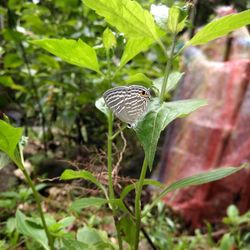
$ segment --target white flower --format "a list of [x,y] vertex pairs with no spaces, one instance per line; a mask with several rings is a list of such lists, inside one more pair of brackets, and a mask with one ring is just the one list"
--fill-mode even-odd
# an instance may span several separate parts
[[166,25],[169,13],[169,8],[165,5],[158,4],[160,5],[158,5],[152,4],[150,8],[150,11],[152,15],[153,15],[156,22],[160,27],[165,27],[165,25]]

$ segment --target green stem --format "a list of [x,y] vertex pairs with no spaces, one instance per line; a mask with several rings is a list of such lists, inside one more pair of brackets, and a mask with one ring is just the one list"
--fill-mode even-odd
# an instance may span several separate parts
[[[108,179],[109,195],[109,199],[114,202],[115,196],[113,184],[112,173],[113,168],[112,167],[112,150],[113,124],[113,116],[112,112],[109,111],[108,124],[108,150],[107,154],[108,166]],[[115,225],[117,233],[118,242],[119,246],[119,249],[122,250],[123,248],[121,235],[118,224],[119,222],[118,218],[116,214],[116,210],[115,206],[114,206],[111,201],[111,207],[113,214]]]
[[135,206],[135,212],[136,224],[135,241],[134,250],[138,250],[139,245],[139,241],[141,222],[141,196],[143,185],[144,180],[146,175],[148,165],[146,160],[145,158],[143,164],[142,168],[138,185],[136,189]]
[[112,142],[113,124],[113,116],[111,112],[109,110],[108,125],[108,156],[107,154],[108,159],[106,160],[108,160],[107,165],[108,163],[108,178],[109,194],[109,198],[111,199],[115,199],[114,188],[113,188],[112,171]]
[[30,177],[24,166],[24,160],[22,147],[20,144],[17,146],[17,150],[15,151],[14,158],[12,158],[12,159],[18,167],[23,173],[27,182],[33,193],[38,209],[43,226],[44,229],[47,237],[50,250],[54,250],[54,240],[49,231],[47,226],[43,211],[42,209],[40,196],[38,192],[35,187],[35,186]]
[[[111,111],[109,111],[108,120],[108,150],[107,155],[108,175],[108,186],[109,194],[110,206],[112,210],[114,220],[116,229],[118,242],[119,246],[119,250],[123,250],[122,240],[121,233],[119,229],[119,218],[117,217],[116,208],[113,204],[114,199],[115,201],[115,196],[113,184],[112,173],[113,168],[112,165],[112,143],[113,139],[123,130],[117,132],[113,136],[113,115]],[[110,51],[106,49],[106,55],[108,64],[107,67],[107,77],[109,81],[109,87],[111,87],[111,76],[110,55]]]
[[111,72],[110,57],[110,53],[109,49],[107,50],[106,51],[107,65],[107,75],[109,82],[109,87],[111,87]]
[[167,50],[165,46],[160,39],[157,41],[157,42],[161,48],[164,53],[166,57],[167,59],[168,57],[168,55]]
[[170,55],[168,59],[165,72],[164,77],[164,78],[161,90],[160,97],[161,102],[165,101],[164,100],[164,97],[167,85],[168,78],[171,70],[173,57],[174,55],[174,50],[176,42],[177,36],[175,32],[173,35],[172,45],[171,46]]
[[32,190],[34,197],[35,198],[39,213],[42,221],[43,227],[45,231],[48,241],[48,243],[50,247],[51,250],[54,250],[54,241],[52,237],[51,236],[46,223],[43,211],[42,209],[40,196],[37,190],[36,190],[34,185],[28,173],[24,167],[19,168],[21,169],[25,177],[28,184]]
[[123,250],[122,239],[121,233],[119,229],[118,223],[119,223],[118,219],[116,215],[114,215],[115,223],[116,230],[117,234],[118,243],[119,247],[119,250]]
[[178,53],[174,53],[176,54],[173,56],[173,60],[174,59],[180,55],[183,51],[185,48],[189,46],[187,42],[186,44],[181,47],[177,52]]

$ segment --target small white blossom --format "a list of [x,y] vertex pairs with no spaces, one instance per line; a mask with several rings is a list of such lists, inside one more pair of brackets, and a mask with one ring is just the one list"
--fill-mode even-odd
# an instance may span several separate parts
[[152,4],[150,8],[150,11],[152,15],[153,15],[156,22],[160,27],[165,27],[165,25],[166,25],[169,13],[169,8],[165,5],[158,4],[160,5],[158,5]]

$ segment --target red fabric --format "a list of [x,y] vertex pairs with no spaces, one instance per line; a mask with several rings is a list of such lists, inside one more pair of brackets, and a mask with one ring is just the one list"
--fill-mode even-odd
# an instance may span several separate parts
[[[171,183],[179,179],[223,166],[239,166],[245,162],[250,162],[250,35],[245,27],[233,32],[229,35],[208,43],[199,48],[193,47],[187,49],[183,58],[183,64],[186,69],[184,80],[174,99],[203,98],[208,100],[208,106],[204,107],[182,120],[175,121],[167,131],[164,149],[164,154],[160,170],[160,180],[167,184]],[[184,218],[193,228],[201,226],[207,220],[213,223],[221,220],[225,216],[227,207],[232,203],[237,205],[242,214],[250,208],[250,170],[243,170],[238,173],[219,181],[196,187],[191,187],[168,195],[164,200],[175,210],[180,212]],[[235,12],[231,7],[220,7],[217,11],[218,16],[224,15],[227,11]]]
[[[208,100],[209,105],[195,112],[187,118],[177,121],[167,133],[169,133],[166,144],[168,149],[163,161],[163,181],[168,184],[181,178],[189,176],[211,169],[223,166],[238,166],[245,161],[250,161],[250,60],[242,60],[223,62],[212,62],[196,59],[188,69],[183,83],[176,97],[177,99],[194,98],[203,98]],[[166,197],[165,201],[172,206],[174,210],[179,211],[184,217],[194,227],[201,226],[205,219],[215,223],[225,215],[226,208],[233,203],[237,205],[242,213],[250,208],[250,197],[249,193],[250,189],[250,174],[246,169],[239,173],[220,181],[196,187],[192,187],[179,191],[176,195],[171,194]]]

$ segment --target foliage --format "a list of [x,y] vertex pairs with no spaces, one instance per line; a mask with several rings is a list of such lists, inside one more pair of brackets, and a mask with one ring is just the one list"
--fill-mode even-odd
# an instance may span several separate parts
[[153,161],[160,134],[166,127],[169,123],[177,118],[182,117],[190,113],[200,107],[206,105],[206,101],[202,100],[186,100],[167,103],[160,103],[159,99],[154,99],[151,103],[147,114],[143,120],[139,122],[135,130],[140,141],[144,149],[145,153],[149,166],[150,170],[152,170]]
[[4,152],[17,164],[21,164],[20,158],[18,156],[16,150],[16,148],[22,135],[23,131],[21,128],[15,128],[11,126],[7,123],[3,121],[0,121],[0,150]]
[[116,27],[119,32],[123,32],[127,38],[149,38],[157,41],[159,38],[157,31],[157,27],[154,21],[153,17],[147,10],[143,9],[141,5],[135,1],[126,0],[118,1],[120,0],[115,0],[107,2],[104,0],[90,1],[92,0],[84,0],[84,4],[90,8],[96,11],[98,15],[105,17],[105,20],[111,25]]
[[41,40],[37,40],[31,41],[31,43],[37,45],[55,55],[56,56],[61,57],[61,59],[69,63],[77,66],[82,67],[88,68],[100,73],[96,53],[94,49],[79,39],[78,41],[66,39],[43,39]]
[[246,228],[249,228],[250,224],[250,213],[249,211],[242,215],[240,215],[238,208],[234,205],[230,205],[227,210],[227,215],[228,216],[223,219],[224,224],[227,226],[228,232],[224,234],[221,240],[220,241],[220,249],[223,250],[229,249],[233,247],[235,247],[241,249],[248,249],[250,246],[250,237],[249,230]]
[[[11,209],[15,208],[18,204],[26,202],[30,203],[31,201],[32,203],[32,197],[33,193],[31,188],[22,187],[20,186],[17,191],[11,191],[1,192],[0,195],[0,208],[5,209]],[[47,185],[44,183],[42,183],[37,185],[36,184],[35,189],[38,191],[46,187]]]
[[246,25],[250,24],[249,15],[250,17],[250,10],[247,10],[240,13],[236,14],[229,15],[213,21],[207,25],[202,29],[198,32],[195,35],[191,40],[187,42],[186,46],[193,45],[198,45],[203,44],[220,37],[225,35],[234,30]]
[[[25,238],[29,237],[46,249],[123,249],[124,241],[128,243],[131,249],[138,250],[140,238],[141,221],[167,192],[193,185],[199,185],[223,178],[240,170],[246,166],[236,168],[232,167],[219,169],[177,181],[166,187],[162,187],[159,183],[145,179],[147,169],[152,170],[156,150],[161,133],[171,121],[186,116],[206,104],[206,100],[185,100],[166,103],[166,97],[175,87],[183,74],[175,69],[171,73],[174,59],[184,47],[205,43],[224,35],[239,27],[249,24],[248,11],[215,20],[204,27],[176,53],[177,36],[186,26],[188,5],[174,5],[170,8],[167,28],[163,30],[158,26],[150,12],[137,2],[129,0],[95,1],[83,0],[83,20],[78,22],[70,15],[82,15],[77,1],[62,1],[48,2],[43,5],[11,1],[0,12],[7,16],[8,11],[21,21],[22,25],[12,29],[11,18],[2,33],[5,40],[18,48],[18,54],[12,53],[12,47],[5,45],[4,69],[1,73],[0,84],[16,91],[16,99],[26,111],[24,117],[25,121],[36,117],[36,111],[40,114],[44,147],[46,154],[48,137],[61,134],[53,134],[51,127],[55,124],[64,135],[77,135],[81,145],[86,137],[83,133],[85,124],[91,132],[95,120],[91,111],[88,115],[82,117],[83,112],[94,105],[105,114],[108,123],[107,156],[108,183],[103,183],[87,170],[67,170],[61,175],[62,180],[82,179],[96,185],[102,193],[102,197],[86,197],[73,201],[71,208],[79,213],[90,206],[108,206],[113,215],[116,230],[117,244],[112,243],[105,232],[86,226],[79,228],[76,233],[69,233],[65,230],[75,219],[72,215],[58,221],[44,213],[42,209],[40,195],[25,168],[23,156],[23,146],[20,142],[23,130],[13,127],[6,122],[0,120],[0,150],[7,155],[22,171],[33,193],[40,217],[29,217],[19,210],[15,211],[16,232]],[[152,99],[147,114],[138,122],[134,130],[145,152],[145,156],[139,180],[135,184],[125,187],[119,196],[115,193],[113,179],[113,159],[112,148],[115,138],[124,130],[125,126],[113,133],[114,122],[113,115],[103,104],[103,99],[98,99],[104,91],[119,82],[140,83],[154,87],[156,96]],[[157,57],[156,62],[160,61],[160,54],[164,54],[163,63],[168,58],[164,75],[160,73],[163,67],[158,65],[156,69],[148,71],[154,63],[150,58],[143,69],[135,57],[140,53],[149,49],[155,50]],[[141,198],[143,186],[147,184],[161,186],[161,192],[142,213]],[[134,209],[129,208],[125,203],[124,197],[134,188],[136,194]],[[224,220],[234,227],[239,222],[237,213],[229,209],[229,220]],[[221,246],[227,242],[234,242],[238,238],[229,232],[221,242]],[[97,18],[96,14],[105,18],[106,22],[114,28],[108,28],[102,19],[100,27],[92,22]],[[51,17],[55,7],[61,10],[60,20],[54,22]],[[44,49],[56,58],[46,54],[36,47]],[[14,77],[13,70],[20,70],[20,74]],[[127,64],[132,59],[137,63],[131,65]],[[64,61],[75,66],[65,66]],[[29,244],[26,239],[27,248],[33,249]],[[165,47],[171,43],[170,51]],[[184,244],[175,249],[183,249]],[[170,238],[166,244],[172,244]],[[67,13],[66,20],[63,13]]]
[[[207,222],[207,227],[204,234],[198,229],[196,230],[193,236],[186,235],[186,233],[182,232],[183,222],[167,208],[163,202],[158,202],[154,208],[147,216],[143,218],[143,224],[147,226],[153,242],[158,249],[174,250],[187,249],[193,250],[200,249],[229,250],[234,248],[239,249],[249,249],[249,243],[249,212],[239,216],[239,211],[235,205],[230,205],[227,210],[227,217],[223,218],[224,228],[217,231],[209,224]],[[217,235],[222,232],[223,236],[218,242],[216,239]]]

